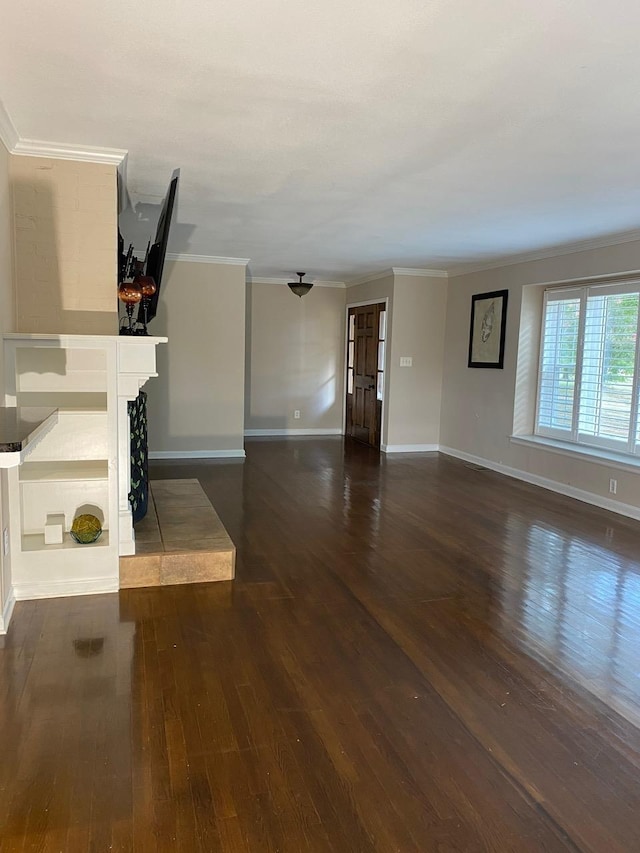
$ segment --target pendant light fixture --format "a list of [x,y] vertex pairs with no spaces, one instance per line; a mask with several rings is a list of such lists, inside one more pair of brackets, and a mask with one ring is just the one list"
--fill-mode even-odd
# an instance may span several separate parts
[[299,282],[289,282],[288,285],[292,292],[301,297],[305,295],[310,291],[314,284],[303,282],[302,279],[306,273],[304,272],[295,272],[299,277]]

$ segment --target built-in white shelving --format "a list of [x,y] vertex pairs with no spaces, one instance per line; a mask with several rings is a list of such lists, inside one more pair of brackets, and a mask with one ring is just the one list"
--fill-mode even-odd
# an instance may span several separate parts
[[96,542],[88,544],[81,544],[75,541],[69,533],[64,534],[63,542],[58,544],[45,544],[44,538],[44,534],[26,534],[22,536],[21,547],[23,552],[53,552],[73,550],[79,551],[83,553],[85,558],[90,558],[89,551],[103,547],[110,547],[109,531],[105,530]]
[[64,460],[37,462],[26,462],[21,466],[19,474],[20,482],[38,483],[68,481],[108,481],[108,460]]
[[[119,587],[119,556],[136,553],[129,496],[130,485],[130,430],[127,403],[137,397],[140,387],[155,373],[155,348],[165,338],[74,335],[30,335],[12,334],[4,336],[5,406],[51,406],[57,409],[55,422],[17,467],[6,469],[9,512],[10,578],[2,578],[1,632],[6,629],[13,599],[46,597],[114,591]],[[95,543],[84,545],[75,542],[68,532],[76,515],[91,512],[101,520],[104,532]],[[44,528],[49,515],[64,515],[64,536],[62,544],[44,544]]]
[[43,395],[39,392],[33,395],[29,392],[17,390],[16,397],[21,406],[32,405],[32,400],[46,397],[50,402],[41,405],[49,405],[56,408],[59,413],[74,415],[81,413],[97,415],[101,413],[105,415],[108,410],[108,406],[106,394],[88,392],[84,393],[76,392],[69,394],[62,392]]
[[55,392],[31,391],[21,390],[18,395],[22,406],[52,406],[57,408],[91,410],[89,409],[107,411],[107,393],[96,391],[74,392],[62,391]]

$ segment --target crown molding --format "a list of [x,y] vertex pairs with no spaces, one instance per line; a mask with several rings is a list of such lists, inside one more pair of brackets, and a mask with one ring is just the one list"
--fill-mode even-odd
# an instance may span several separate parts
[[438,269],[391,267],[379,272],[372,272],[349,279],[344,283],[347,288],[393,276],[414,276],[427,277],[448,278],[448,270]]
[[248,276],[247,279],[247,283],[251,284],[272,285],[283,285],[288,284],[288,279],[275,277],[270,277]]
[[362,275],[349,279],[345,283],[346,287],[348,288],[389,277],[393,276],[393,270],[389,268],[385,270],[377,273],[370,273]]
[[215,256],[180,253],[167,253],[166,260],[207,264],[221,264],[245,266],[250,262],[250,259],[244,258],[223,257]]
[[9,152],[12,152],[19,139],[19,137],[14,125],[2,101],[0,99],[0,139]]
[[346,284],[344,281],[332,280],[314,280],[313,285],[318,287],[322,287],[337,288],[342,289],[346,288]]
[[[272,285],[288,285],[291,279],[275,277],[265,277],[256,276],[252,277],[247,277],[247,284]],[[311,283],[315,287],[324,287],[344,289],[346,286],[345,282],[334,280],[318,280],[320,279],[305,283]]]
[[57,159],[106,164],[118,167],[127,156],[128,150],[103,147],[83,146],[39,140],[24,139],[20,138],[13,146],[11,153],[23,156],[32,156]]
[[498,257],[484,262],[453,265],[445,269],[421,269],[394,267],[375,273],[364,274],[347,280],[344,285],[348,288],[394,275],[403,275],[450,278],[468,274],[496,269],[527,262],[549,259],[566,255],[640,240],[640,229],[633,229],[604,237],[587,239],[507,256]]
[[84,162],[99,163],[116,166],[124,173],[128,151],[124,149],[76,145],[40,140],[24,139],[20,137],[2,101],[0,101],[0,139],[11,154],[25,156],[33,156]]
[[477,264],[472,263],[453,266],[448,269],[449,277],[459,276],[477,272],[486,271],[538,260],[550,259],[593,249],[604,248],[634,241],[640,241],[640,229],[633,229],[604,237],[586,239],[543,249],[496,258],[492,260]]
[[412,268],[392,267],[391,271],[394,275],[403,276],[431,277],[440,278],[448,278],[448,271],[441,269],[424,269]]

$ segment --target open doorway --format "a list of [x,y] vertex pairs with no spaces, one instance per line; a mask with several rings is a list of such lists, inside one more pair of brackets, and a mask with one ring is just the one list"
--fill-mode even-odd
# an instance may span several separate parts
[[346,413],[345,434],[376,449],[380,449],[382,424],[382,409],[385,380],[384,372],[387,325],[386,302],[380,302],[364,305],[356,305],[348,307],[347,324],[347,338]]

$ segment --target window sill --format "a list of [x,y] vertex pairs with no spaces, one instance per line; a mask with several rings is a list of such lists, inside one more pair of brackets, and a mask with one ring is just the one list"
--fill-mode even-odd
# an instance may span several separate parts
[[510,439],[512,443],[535,448],[571,457],[621,470],[640,472],[640,458],[635,458],[631,456],[602,448],[589,447],[582,445],[577,445],[555,439],[533,435],[511,435]]

